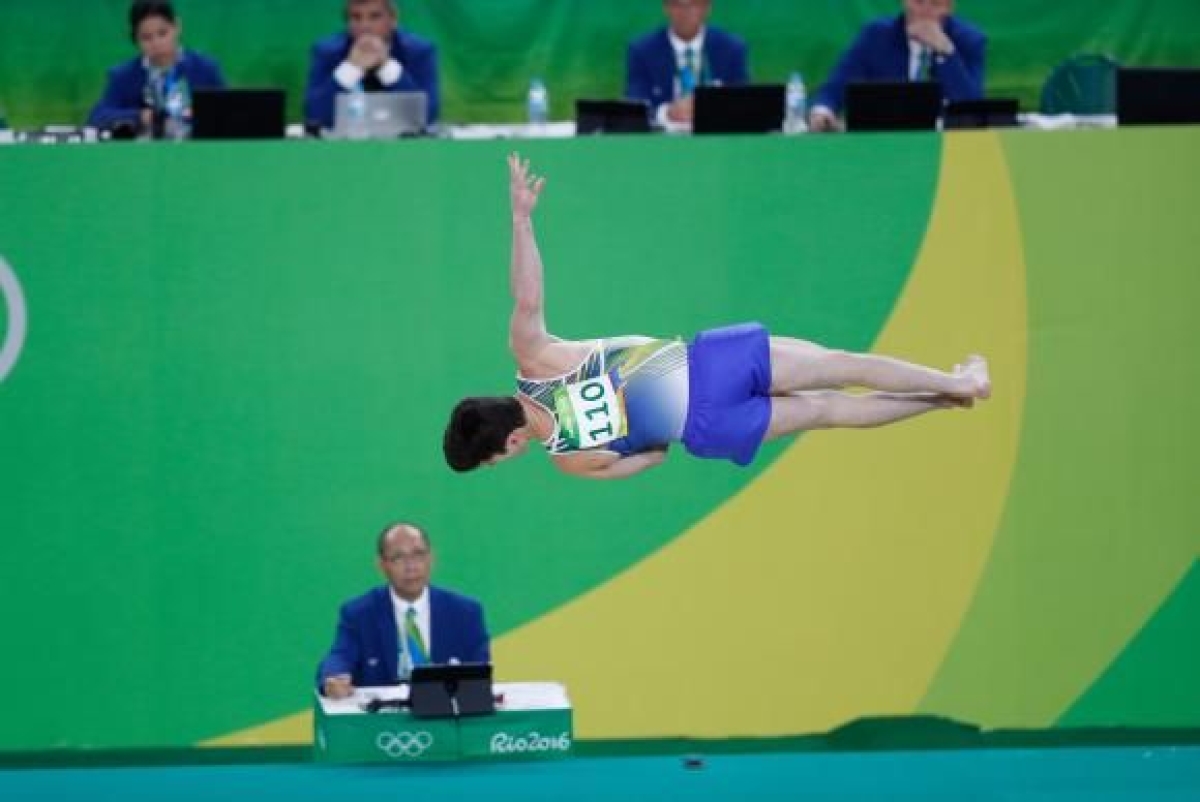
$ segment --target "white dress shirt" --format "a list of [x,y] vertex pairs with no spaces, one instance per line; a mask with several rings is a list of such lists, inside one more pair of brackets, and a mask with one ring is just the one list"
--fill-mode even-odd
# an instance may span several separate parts
[[[335,81],[344,89],[350,91],[359,85],[367,72],[348,61],[343,61],[334,72]],[[386,87],[392,86],[399,81],[403,73],[403,66],[394,58],[391,58],[377,70],[377,75],[382,85]]]
[[[703,70],[705,28],[702,27],[696,36],[690,41],[685,41],[678,37],[672,30],[668,29],[668,38],[674,51],[677,70],[674,80],[674,88],[673,95],[676,99],[680,97],[680,88],[678,74],[686,64],[685,50],[691,48],[694,55],[693,67],[695,71],[695,79],[698,86]],[[674,130],[687,130],[691,126],[671,121],[667,114],[669,104],[663,103],[655,111],[655,121],[661,127]]]

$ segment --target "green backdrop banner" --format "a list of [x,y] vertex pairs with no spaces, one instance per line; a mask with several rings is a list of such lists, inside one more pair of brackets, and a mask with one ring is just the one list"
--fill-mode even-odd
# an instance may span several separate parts
[[[440,50],[445,120],[452,122],[511,121],[523,119],[525,92],[532,77],[541,75],[549,86],[554,116],[568,119],[577,97],[615,97],[623,90],[624,48],[631,38],[663,22],[660,2],[650,0],[400,0],[403,25],[435,41]],[[1037,109],[1040,87],[1054,65],[1076,52],[1103,52],[1132,65],[1196,65],[1200,48],[1200,5],[1190,0],[1124,0],[1108,3],[1025,0],[962,0],[957,10],[989,35],[987,90],[991,95],[1019,97],[1026,109]],[[105,69],[133,55],[126,22],[127,0],[56,0],[51,11],[42,0],[6,0],[0,6],[0,103],[14,126],[82,122],[103,88]],[[279,86],[288,89],[291,119],[299,120],[309,47],[318,38],[340,28],[342,3],[334,0],[178,0],[187,44],[219,59],[234,86]],[[712,22],[743,35],[751,46],[751,69],[754,80],[782,82],[791,70],[801,70],[815,89],[863,21],[899,10],[894,0],[715,0]]]
[[[859,715],[935,712],[998,727],[1079,724],[1199,726],[1196,572],[1200,433],[1188,404],[1200,389],[1196,360],[1173,360],[1165,383],[1158,354],[1194,343],[1200,287],[1195,266],[1200,131],[1184,129],[1104,132],[716,139],[642,138],[522,142],[549,180],[537,223],[548,273],[549,326],[569,338],[621,332],[673,335],[744,318],[849,349],[882,348],[945,365],[976,347],[995,357],[998,397],[977,411],[931,416],[884,432],[820,434],[770,446],[751,470],[676,456],[652,474],[622,483],[591,483],[559,475],[538,455],[494,471],[455,476],[441,463],[440,436],[448,409],[461,394],[511,389],[505,338],[509,236],[503,142],[156,144],[0,149],[0,255],[7,265],[0,334],[14,361],[0,379],[0,599],[7,645],[0,687],[31,689],[8,700],[0,748],[182,746],[284,721],[256,742],[303,739],[313,667],[331,639],[337,604],[374,582],[373,535],[388,520],[407,517],[428,526],[438,554],[437,579],[485,600],[503,678],[565,680],[572,691],[580,737],[811,732]],[[713,599],[755,596],[754,610],[730,613],[746,633],[745,653],[787,671],[795,701],[770,688],[739,706],[626,704],[629,663],[598,679],[577,664],[609,665],[612,627],[637,647],[636,671],[695,674],[707,699],[729,660],[709,660]],[[27,314],[27,337],[12,351],[14,320]],[[621,605],[642,611],[645,622],[615,617]]]

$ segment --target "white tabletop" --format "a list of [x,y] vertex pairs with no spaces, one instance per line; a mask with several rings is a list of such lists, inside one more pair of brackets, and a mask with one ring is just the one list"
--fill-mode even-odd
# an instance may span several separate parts
[[[518,711],[570,709],[571,705],[564,686],[554,682],[508,682],[493,684],[494,692],[498,698],[496,711]],[[338,700],[318,696],[324,713],[328,715],[359,715],[364,713],[368,703],[375,700],[405,700],[408,696],[408,685],[357,688],[352,696]]]

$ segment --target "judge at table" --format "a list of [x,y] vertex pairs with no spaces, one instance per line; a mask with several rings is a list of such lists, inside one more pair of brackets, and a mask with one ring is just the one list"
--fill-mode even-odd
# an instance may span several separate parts
[[490,641],[481,604],[472,598],[429,584],[435,555],[427,534],[413,523],[397,523],[384,528],[377,540],[377,564],[388,582],[342,604],[334,643],[318,668],[317,685],[323,695],[336,699],[350,696],[356,687],[388,685],[407,679],[413,666],[425,664],[470,663],[490,663]]

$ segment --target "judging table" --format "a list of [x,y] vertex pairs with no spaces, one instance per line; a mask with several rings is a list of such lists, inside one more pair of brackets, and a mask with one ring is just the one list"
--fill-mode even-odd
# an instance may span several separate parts
[[386,707],[369,713],[371,703],[401,701],[407,698],[407,686],[357,688],[353,696],[340,700],[331,700],[314,693],[314,758],[321,763],[398,763],[490,758],[551,758],[569,755],[573,737],[572,709],[564,686],[548,682],[496,683],[496,713],[458,718],[416,718],[407,711]]
[[[456,140],[533,139],[562,139],[576,136],[576,123],[570,119],[537,124],[525,123],[485,123],[440,125],[423,137],[404,137],[400,139],[419,139],[434,138]],[[96,128],[64,124],[45,126],[37,130],[22,131],[0,128],[0,145],[13,144],[59,144],[98,143],[106,139]],[[1062,130],[1115,128],[1119,124],[1115,114],[1085,115],[1066,114],[1046,115],[1035,113],[1023,113],[1018,116],[1018,127],[1031,130]],[[284,138],[290,140],[312,139],[301,124],[293,123],[287,126]],[[687,126],[664,131],[654,131],[642,136],[666,135],[670,136],[691,135]],[[790,131],[776,135],[796,136],[805,135],[803,131]]]

